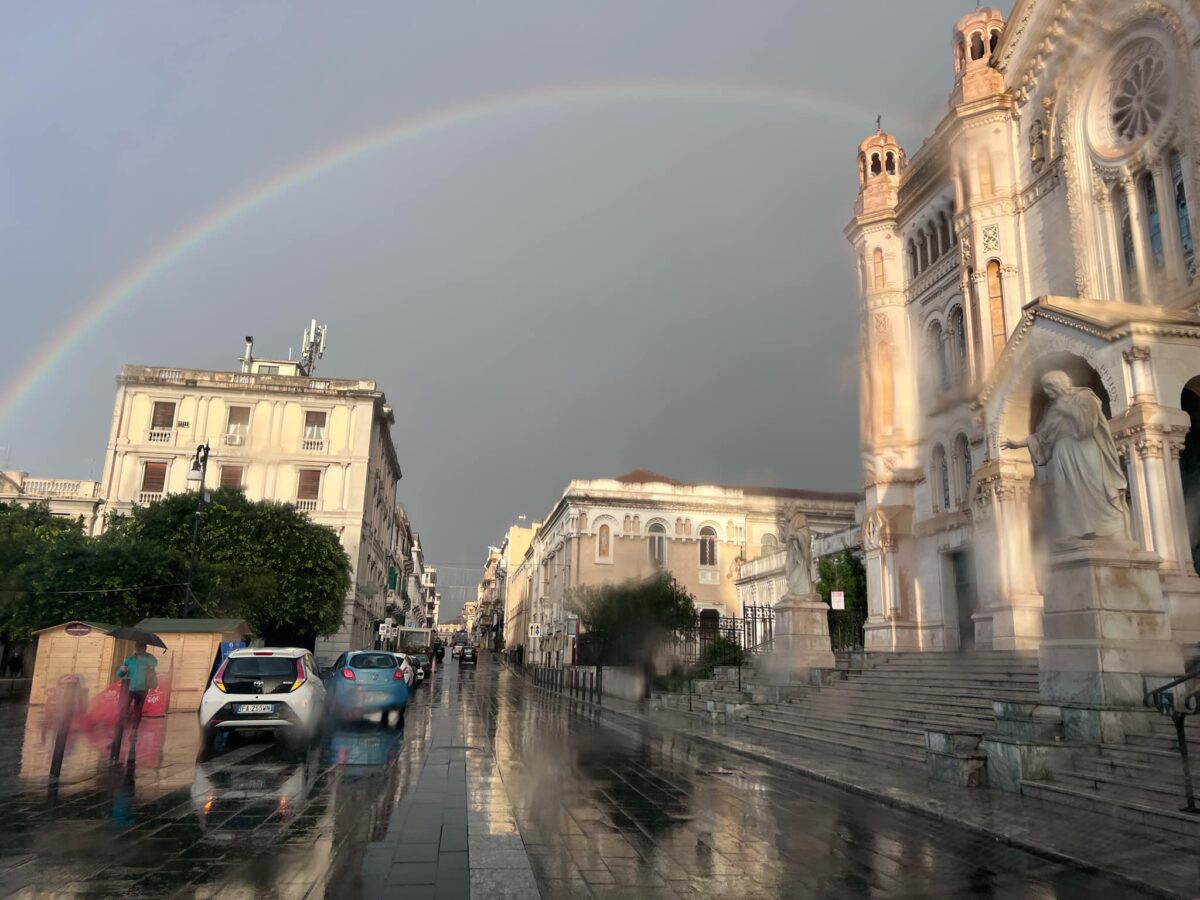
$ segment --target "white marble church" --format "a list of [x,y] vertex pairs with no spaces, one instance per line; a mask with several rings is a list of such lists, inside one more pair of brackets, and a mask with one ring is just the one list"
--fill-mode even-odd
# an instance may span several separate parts
[[1047,488],[1025,450],[1001,450],[1001,441],[1027,437],[1047,402],[1037,383],[1045,372],[1060,368],[1101,397],[1128,481],[1131,534],[1161,559],[1160,575],[1176,641],[1194,647],[1200,639],[1200,581],[1194,567],[1200,536],[1200,293],[1194,242],[1200,198],[1200,0],[1018,0],[1007,23],[997,10],[979,8],[956,23],[949,44],[953,75],[946,116],[917,152],[909,155],[882,130],[863,141],[857,159],[860,188],[846,236],[854,247],[862,306],[862,427],[866,499],[861,532],[870,586],[865,642],[869,650],[1032,649],[1041,643]]

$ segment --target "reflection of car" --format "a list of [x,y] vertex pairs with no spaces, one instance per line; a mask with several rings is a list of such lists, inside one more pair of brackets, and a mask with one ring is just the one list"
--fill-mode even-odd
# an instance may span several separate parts
[[234,841],[242,839],[250,833],[261,834],[260,826],[269,821],[277,821],[281,830],[298,814],[308,790],[307,763],[303,760],[288,764],[275,761],[262,763],[256,755],[247,762],[230,764],[225,756],[197,766],[191,790],[193,806],[201,827],[208,839],[219,841]]
[[268,730],[278,733],[286,732],[294,739],[308,741],[317,737],[325,702],[326,689],[318,675],[316,665],[309,651],[298,648],[256,648],[234,650],[219,667],[201,700],[199,715],[205,746],[210,748],[218,732],[238,730]]
[[393,711],[401,722],[410,695],[402,672],[393,653],[384,651],[354,651],[339,656],[328,679],[328,691],[331,712],[344,721],[356,720],[378,712],[384,724]]
[[393,653],[403,673],[406,686],[411,689],[414,685],[416,678],[413,665],[405,653]]
[[351,767],[360,766],[378,766],[390,764],[395,758],[401,746],[403,732],[399,730],[362,729],[351,726],[335,728],[329,742],[327,760],[331,764]]
[[478,655],[476,648],[468,646],[463,649],[459,659],[459,663],[460,667],[466,665],[477,665]]

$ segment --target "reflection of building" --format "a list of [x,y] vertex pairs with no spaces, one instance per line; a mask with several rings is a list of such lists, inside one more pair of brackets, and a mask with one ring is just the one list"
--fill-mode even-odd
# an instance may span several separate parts
[[196,446],[206,441],[211,447],[207,486],[237,488],[253,499],[293,503],[315,521],[335,529],[352,562],[354,585],[346,601],[344,625],[339,634],[318,641],[317,652],[327,662],[343,650],[373,646],[376,623],[384,618],[389,572],[395,568],[398,544],[396,486],[401,474],[391,434],[394,412],[373,380],[316,378],[299,361],[254,359],[249,340],[240,372],[125,365],[120,373],[101,490],[109,509],[120,512],[190,488],[187,478]]
[[[794,505],[807,514],[814,536],[840,530],[852,524],[858,494],[755,487],[683,484],[640,469],[615,479],[577,480],[570,483],[533,539],[511,587],[524,605],[526,648],[546,662],[565,661],[574,627],[568,618],[567,595],[572,588],[646,577],[665,568],[695,599],[698,612],[734,616],[741,614],[736,582],[742,562],[774,553],[779,544],[779,518]],[[529,626],[540,632],[540,637],[529,637]]]
[[1195,252],[1198,125],[1193,82],[1200,25],[1172,4],[1100,0],[1018,0],[1007,25],[998,11],[981,8],[962,17],[954,28],[951,54],[954,76],[946,117],[910,159],[891,134],[879,130],[862,142],[857,159],[860,187],[847,235],[854,248],[862,303],[862,428],[866,491],[862,531],[869,585],[868,649],[1034,648],[1042,642],[1042,596],[1035,551],[1047,543],[1037,510],[1042,493],[1026,451],[1001,451],[1001,440],[1026,437],[1046,402],[1037,383],[1046,370],[1063,369],[1102,398],[1128,476],[1133,531],[1138,541],[1163,559],[1160,571],[1177,639],[1200,639],[1200,585],[1192,567],[1200,517],[1200,443],[1190,429],[1200,411],[1200,332]]
[[3,470],[0,474],[0,503],[28,505],[36,503],[45,503],[52,515],[66,518],[81,519],[85,534],[91,534],[99,529],[103,502],[99,483],[94,481],[71,479],[57,479],[34,477],[24,472]]

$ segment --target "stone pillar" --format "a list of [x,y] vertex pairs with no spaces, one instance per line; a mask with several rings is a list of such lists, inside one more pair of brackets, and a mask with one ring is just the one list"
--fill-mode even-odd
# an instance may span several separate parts
[[[1187,286],[1186,267],[1183,259],[1181,239],[1175,203],[1174,188],[1162,158],[1155,158],[1149,163],[1156,192],[1159,213],[1161,237],[1164,247],[1164,264],[1170,285]],[[1156,298],[1156,302],[1162,303],[1161,299]]]
[[1059,542],[1051,557],[1045,595],[1044,630],[1039,662],[1041,700],[1062,709],[1064,733],[1068,740],[1122,742],[1127,732],[1146,730],[1148,721],[1144,698],[1146,691],[1183,672],[1183,659],[1172,633],[1169,611],[1158,576],[1159,558],[1131,543],[1077,539]]
[[807,679],[815,669],[834,669],[835,663],[828,626],[829,607],[819,594],[800,595],[789,593],[775,606],[776,617],[774,626],[773,653],[774,666],[795,678]]
[[1137,269],[1136,276],[1139,292],[1138,302],[1143,303],[1151,303],[1149,272],[1151,254],[1147,245],[1146,228],[1143,206],[1138,195],[1136,183],[1130,174],[1126,173],[1122,176],[1121,183],[1130,217],[1130,224],[1133,234],[1133,246]]

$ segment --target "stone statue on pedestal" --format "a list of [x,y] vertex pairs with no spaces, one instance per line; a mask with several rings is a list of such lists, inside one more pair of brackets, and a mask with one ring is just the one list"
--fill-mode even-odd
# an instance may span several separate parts
[[1106,539],[1121,542],[1130,541],[1125,496],[1127,484],[1100,400],[1090,388],[1073,386],[1066,372],[1052,371],[1041,377],[1042,388],[1051,401],[1035,431],[1024,440],[1004,440],[1001,446],[1005,449],[1028,448],[1035,464],[1049,468],[1052,479],[1058,538]]
[[835,667],[828,626],[829,607],[815,589],[812,571],[812,536],[806,516],[798,506],[789,506],[780,518],[780,530],[786,546],[786,569],[787,589],[785,595],[776,605],[773,664],[774,675],[790,680],[814,678],[817,671],[831,669]]
[[813,594],[811,534],[805,514],[798,509],[792,509],[784,524],[784,537],[786,544],[786,566],[787,594],[794,596],[805,596]]

